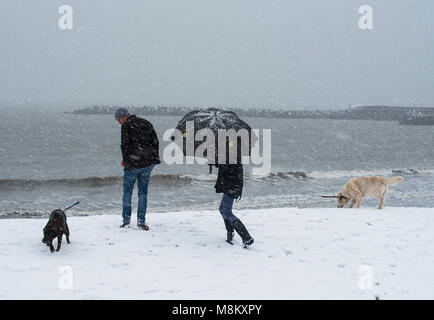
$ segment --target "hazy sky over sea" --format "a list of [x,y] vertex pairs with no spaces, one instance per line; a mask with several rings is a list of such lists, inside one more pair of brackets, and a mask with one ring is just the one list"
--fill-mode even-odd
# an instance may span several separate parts
[[[434,106],[434,0],[409,1],[379,0],[298,0],[134,0],[127,1],[113,0],[0,0],[0,106],[55,107],[69,109],[97,104],[227,106],[277,108],[327,108],[366,104]],[[60,30],[58,26],[58,10],[61,4],[70,4],[74,11],[73,30]],[[358,25],[360,5],[368,4],[373,7],[374,30],[360,30]]]

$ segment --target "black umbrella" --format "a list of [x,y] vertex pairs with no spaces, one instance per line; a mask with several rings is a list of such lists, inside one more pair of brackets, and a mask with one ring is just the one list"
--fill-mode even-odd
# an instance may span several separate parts
[[[179,122],[176,128],[182,133],[183,139],[183,144],[178,146],[183,149],[184,156],[191,156],[194,154],[188,154],[187,145],[188,138],[194,146],[194,152],[206,141],[211,147],[215,148],[215,157],[214,164],[230,163],[234,163],[229,161],[229,156],[232,148],[237,147],[236,160],[237,165],[241,163],[242,156],[250,156],[252,147],[258,140],[258,138],[249,125],[238,117],[235,112],[213,108],[195,110],[187,113]],[[195,141],[196,134],[202,129],[209,129],[214,135],[214,140],[210,141],[206,137],[201,141]],[[220,162],[219,159],[219,145],[218,141],[219,137],[226,143],[226,154],[220,155]],[[238,135],[231,138],[222,134],[218,129],[223,129],[228,130],[233,129]],[[188,120],[192,122],[194,126],[194,137],[188,136],[187,129],[187,124]],[[202,155],[210,160],[212,156],[208,157],[206,150]],[[171,140],[176,140],[173,136]]]

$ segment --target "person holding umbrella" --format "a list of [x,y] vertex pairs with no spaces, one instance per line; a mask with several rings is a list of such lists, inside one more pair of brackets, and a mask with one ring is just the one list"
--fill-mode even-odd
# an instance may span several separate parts
[[120,228],[129,227],[131,216],[131,197],[135,182],[138,180],[138,197],[137,224],[140,229],[145,230],[150,230],[145,221],[147,206],[147,201],[148,185],[151,172],[155,165],[161,163],[159,156],[159,142],[155,131],[151,123],[145,119],[132,115],[124,108],[118,108],[115,114],[115,118],[121,126],[121,144],[122,158],[121,165],[124,169],[123,194],[123,206],[122,213],[123,223]]
[[[176,128],[182,134],[183,140],[178,142],[180,147],[183,151],[184,155],[189,155],[187,139],[192,139],[190,145],[193,144],[195,150],[200,146],[201,142],[193,138],[199,130],[206,129],[211,130],[216,141],[207,141],[217,149],[215,153],[216,158],[213,165],[218,168],[218,177],[215,186],[215,191],[223,194],[219,210],[223,218],[227,233],[227,242],[233,245],[234,230],[239,234],[243,242],[244,249],[253,244],[254,240],[241,220],[233,214],[232,209],[234,200],[241,198],[243,186],[243,169],[240,152],[244,148],[237,148],[236,161],[228,161],[229,149],[235,145],[246,143],[246,139],[230,141],[226,145],[225,150],[218,150],[218,140],[221,129],[238,131],[243,130],[248,133],[248,154],[243,154],[244,157],[250,155],[251,147],[257,141],[257,137],[252,131],[249,125],[239,118],[234,112],[213,108],[209,108],[205,110],[195,110],[188,113],[180,120]],[[218,155],[219,151],[227,156],[223,155],[224,161],[218,161]],[[193,123],[193,128],[189,127],[189,123]],[[194,131],[193,135],[190,130]],[[226,139],[226,136],[222,138]]]
[[217,193],[223,193],[221,203],[219,207],[219,211],[222,215],[227,232],[227,237],[226,242],[233,245],[234,228],[237,232],[243,241],[244,249],[253,244],[254,240],[250,235],[247,229],[240,219],[233,214],[232,209],[234,200],[241,198],[243,186],[243,168],[242,164],[217,164],[218,171],[218,175],[215,187]]

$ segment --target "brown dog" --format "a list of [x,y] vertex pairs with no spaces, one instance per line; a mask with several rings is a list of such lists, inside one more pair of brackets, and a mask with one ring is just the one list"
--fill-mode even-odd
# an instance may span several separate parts
[[378,209],[382,209],[385,196],[388,190],[388,186],[393,186],[403,181],[403,177],[398,176],[389,178],[385,178],[374,176],[367,177],[361,177],[351,178],[342,188],[335,197],[337,198],[338,208],[341,208],[351,201],[349,208],[351,208],[355,205],[359,209],[364,197],[370,196],[379,199],[379,204]]
[[44,237],[41,241],[50,247],[50,251],[54,253],[54,248],[52,242],[57,236],[57,251],[59,251],[61,247],[62,239],[64,233],[68,244],[70,243],[69,236],[70,234],[65,212],[60,209],[55,209],[50,215],[49,220],[43,230]]

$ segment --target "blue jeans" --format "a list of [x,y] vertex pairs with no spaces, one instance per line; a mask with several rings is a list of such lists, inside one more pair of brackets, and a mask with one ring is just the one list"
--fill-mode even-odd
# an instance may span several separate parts
[[149,166],[144,168],[126,170],[124,171],[123,194],[123,210],[122,215],[124,223],[129,223],[131,218],[131,199],[134,186],[137,179],[138,181],[138,198],[137,221],[138,224],[144,224],[147,207],[147,201],[148,185],[151,172],[155,165],[153,164]]
[[228,220],[231,224],[238,219],[233,213],[232,211],[233,203],[235,199],[224,193],[221,202],[219,209],[220,212],[223,218],[224,219]]

